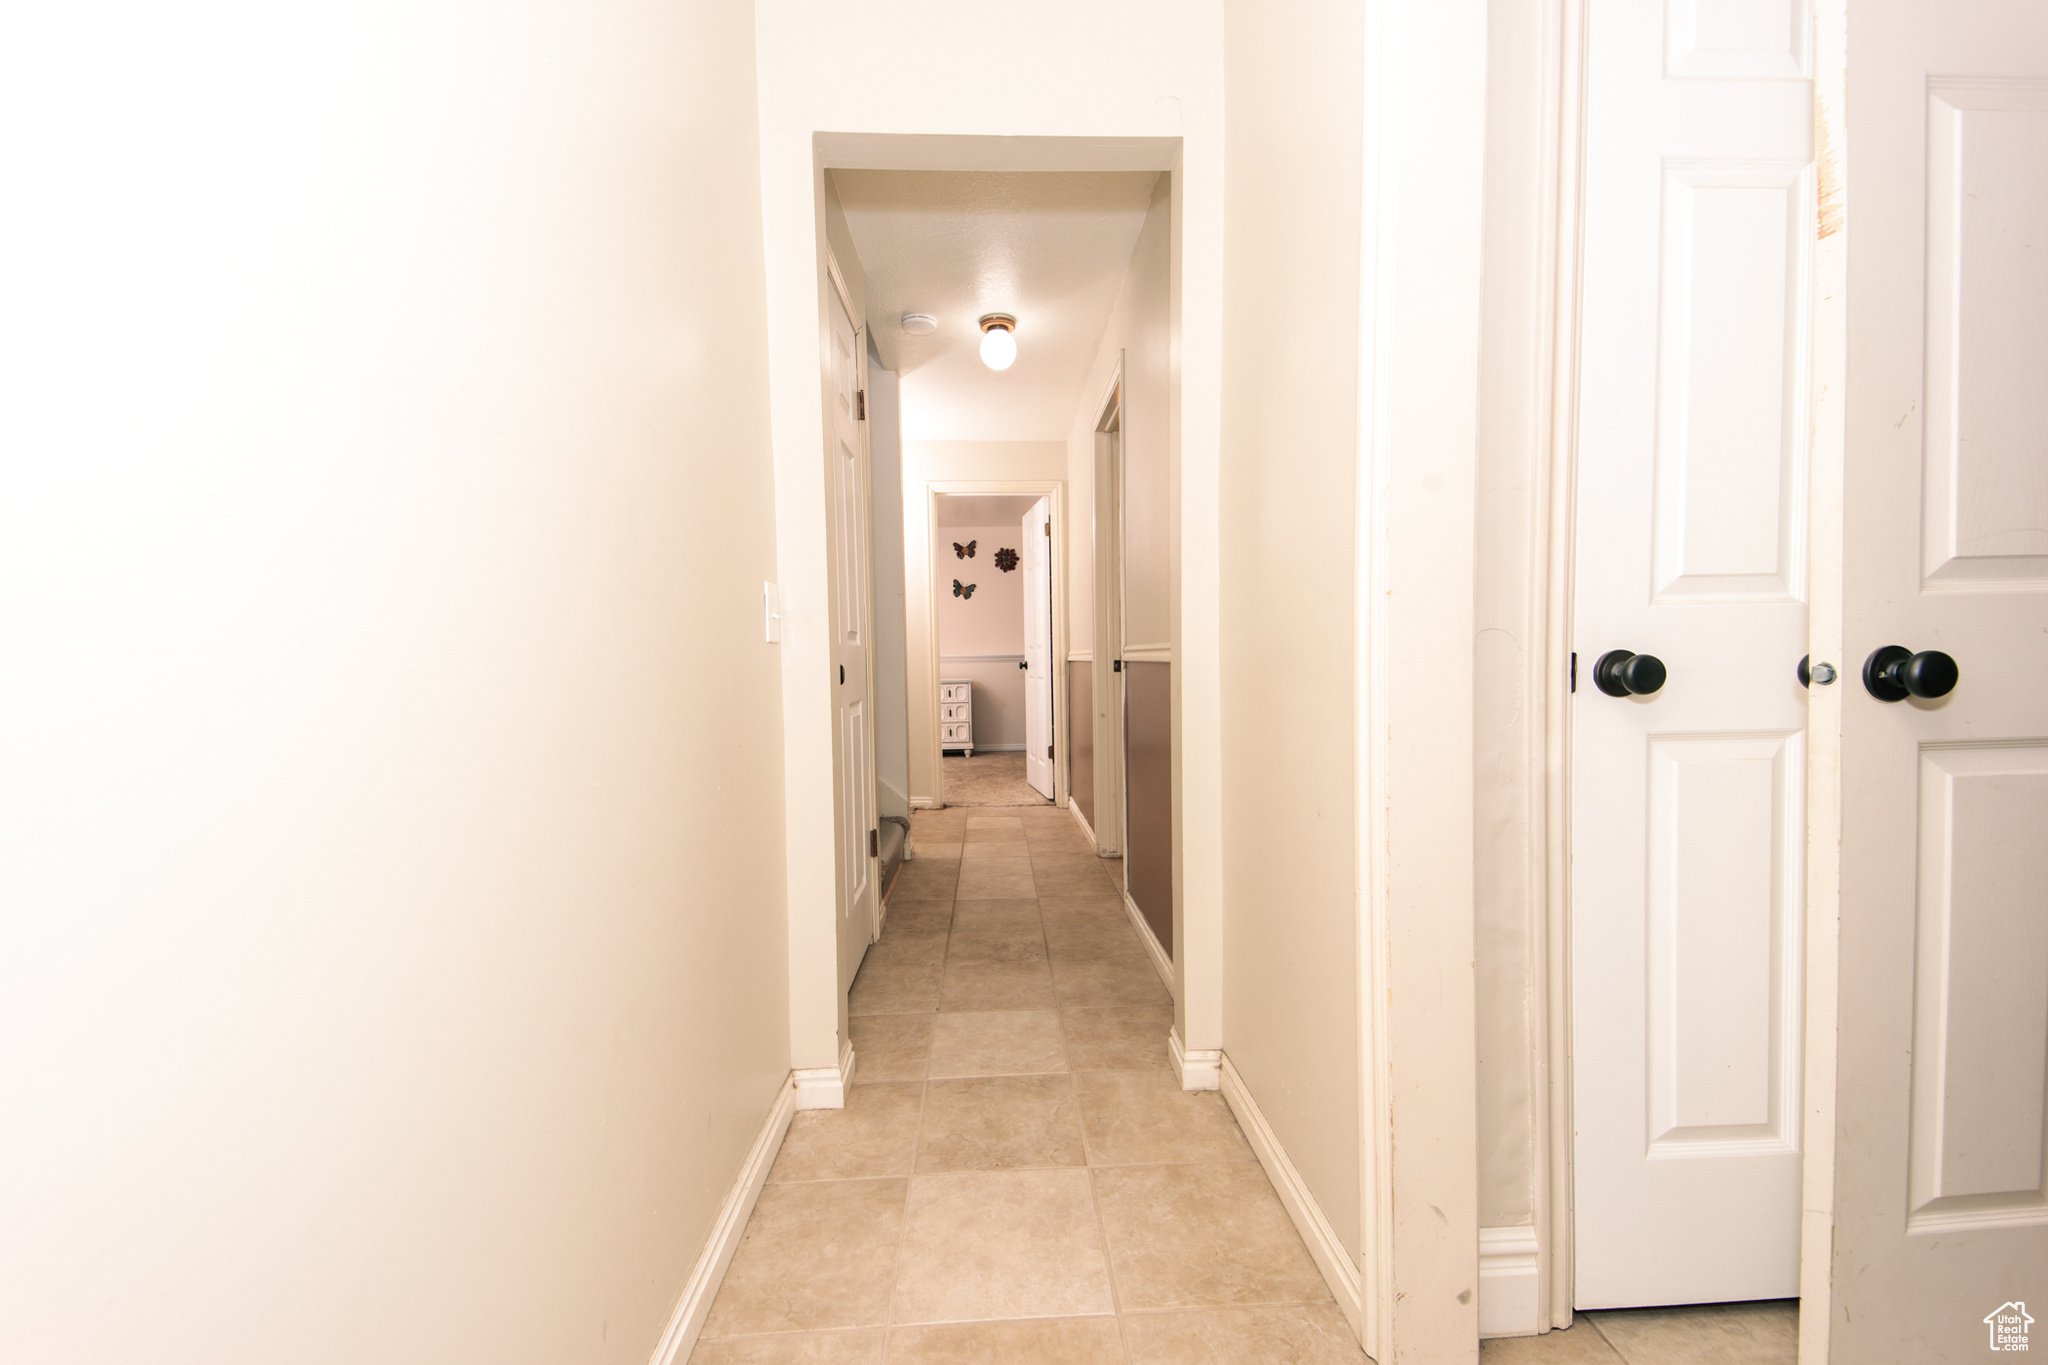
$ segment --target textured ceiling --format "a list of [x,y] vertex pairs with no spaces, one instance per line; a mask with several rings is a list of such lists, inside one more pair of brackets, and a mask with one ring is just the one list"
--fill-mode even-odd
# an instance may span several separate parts
[[939,495],[937,502],[937,525],[942,528],[1006,526],[1019,529],[1023,516],[1038,499],[1037,495],[950,495]]
[[[830,170],[866,277],[868,315],[877,352],[902,377],[903,433],[911,439],[1006,440],[1061,439],[1067,435],[1158,177],[1158,172],[927,172]],[[990,371],[979,361],[979,316],[1002,311],[1017,316],[1018,359],[1007,372]],[[936,333],[915,338],[900,330],[900,316],[921,311],[939,319]]]

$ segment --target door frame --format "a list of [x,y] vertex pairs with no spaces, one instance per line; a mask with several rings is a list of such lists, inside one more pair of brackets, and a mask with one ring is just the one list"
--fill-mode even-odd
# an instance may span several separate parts
[[[1123,658],[1123,412],[1124,354],[1119,352],[1109,381],[1096,408],[1091,466],[1094,476],[1091,595],[1094,621],[1090,653],[1092,690],[1098,698],[1109,697],[1111,705],[1099,705],[1092,721],[1094,734],[1096,819],[1092,829],[1100,856],[1122,858],[1127,842],[1124,755],[1123,673],[1117,666]],[[1111,500],[1108,517],[1104,515],[1105,491]]]
[[928,605],[927,657],[923,685],[927,690],[934,793],[941,808],[946,802],[938,698],[943,667],[939,631],[938,497],[945,495],[1021,495],[1048,498],[1052,530],[1052,657],[1061,662],[1052,689],[1052,730],[1054,738],[1054,807],[1068,806],[1070,745],[1064,742],[1067,711],[1065,658],[1068,646],[1067,598],[1064,576],[1068,550],[1064,480],[938,480],[925,482],[925,532],[923,545]]
[[1529,718],[1513,768],[1523,822],[1478,856],[1515,864],[1500,877],[1518,888],[1527,951],[1522,974],[1528,1048],[1521,1060],[1529,1102],[1529,1228],[1481,1228],[1480,1293],[1514,1294],[1516,1331],[1568,1328],[1573,1321],[1573,1173],[1571,1083],[1571,667],[1575,563],[1581,257],[1588,0],[1546,0],[1496,49],[1488,116],[1537,129],[1521,161],[1488,166],[1488,231],[1515,239],[1501,255],[1489,255],[1485,326],[1488,367],[1481,387],[1482,460],[1499,492],[1483,510],[1526,529],[1525,553],[1481,572],[1480,593],[1503,605],[1497,621],[1526,641],[1513,682]]
[[[1804,1029],[1802,1224],[1798,1361],[1803,1365],[1826,1365],[1831,1349],[1840,943],[1842,709],[1849,686],[1809,688],[1807,741]],[[1845,523],[1848,269],[1844,151],[1848,0],[1815,0],[1814,18],[1815,170],[1818,198],[1810,293],[1812,438],[1808,498],[1809,658],[1843,661]]]

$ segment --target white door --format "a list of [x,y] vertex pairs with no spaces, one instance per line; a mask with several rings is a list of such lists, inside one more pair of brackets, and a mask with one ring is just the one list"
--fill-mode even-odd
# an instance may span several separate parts
[[[1804,498],[1808,471],[1808,288],[1812,202],[1810,45],[1804,5],[1778,0],[1592,0],[1589,39],[1572,723],[1571,952],[1575,1304],[1582,1308],[1754,1299],[1797,1294],[1801,1164],[1801,935],[1805,702],[1797,673],[1807,632]],[[1642,662],[1601,684],[1599,662],[1617,650],[1661,663]]]
[[847,989],[875,930],[875,802],[871,712],[869,708],[869,511],[865,444],[862,437],[862,346],[846,307],[834,296],[831,314],[828,390],[832,476],[829,518],[834,707],[834,731],[840,907],[839,946],[840,988]]
[[[1845,196],[1849,274],[1843,609],[1839,1017],[1830,1360],[1860,1364],[1976,1359],[1990,1347],[1995,1310],[2025,1303],[2039,1320],[2031,1346],[2048,1347],[2048,686],[2048,7],[2031,0],[1861,0],[1849,8]],[[1862,680],[1865,659],[1884,646],[1952,657],[1960,676],[1947,696],[1879,700]]]
[[1021,524],[1025,641],[1026,781],[1049,801],[1054,795],[1054,739],[1052,721],[1052,690],[1053,682],[1052,635],[1051,530],[1048,498],[1040,498],[1024,516]]

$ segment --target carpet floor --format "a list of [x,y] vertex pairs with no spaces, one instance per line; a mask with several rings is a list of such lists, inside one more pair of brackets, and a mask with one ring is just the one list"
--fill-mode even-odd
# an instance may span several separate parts
[[1025,781],[1025,755],[1020,751],[985,751],[972,757],[950,755],[943,758],[943,802],[949,806],[1017,806],[1049,804],[1048,800]]

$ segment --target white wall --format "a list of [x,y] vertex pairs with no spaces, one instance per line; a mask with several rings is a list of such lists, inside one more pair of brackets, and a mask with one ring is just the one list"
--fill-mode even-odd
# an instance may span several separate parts
[[[977,748],[1021,748],[1025,742],[1024,675],[1010,656],[1020,661],[1024,654],[1024,575],[1021,565],[1006,574],[997,568],[994,557],[999,547],[1020,548],[1020,526],[941,527],[935,548],[938,565],[938,630],[943,678],[966,678],[974,684],[974,736]],[[953,597],[950,586],[955,580],[976,585],[971,598]],[[951,545],[977,543],[973,559],[958,558]]]
[[902,489],[901,391],[896,372],[883,369],[870,341],[867,381],[873,538],[873,578],[876,763],[879,814],[908,816],[909,810],[906,614],[904,569],[906,542]]
[[1547,428],[1531,415],[1548,413],[1547,371],[1540,358],[1552,320],[1543,295],[1547,241],[1544,101],[1557,98],[1544,82],[1544,11],[1509,0],[1491,0],[1485,248],[1484,383],[1480,394],[1475,575],[1475,966],[1477,979],[1479,1214],[1482,1227],[1523,1226],[1534,1222],[1539,1074],[1531,1049],[1545,966],[1546,905],[1540,870],[1544,762],[1542,670],[1546,643],[1540,530],[1548,514]]
[[1081,491],[1082,520],[1077,518],[1074,557],[1079,562],[1069,576],[1072,639],[1092,639],[1092,549],[1084,534],[1093,516],[1095,429],[1121,354],[1126,367],[1122,427],[1125,480],[1125,635],[1131,646],[1169,647],[1174,637],[1173,580],[1175,521],[1175,453],[1172,442],[1174,341],[1171,312],[1171,176],[1162,175],[1129,261],[1121,289],[1081,395],[1067,443],[1069,487]]
[[1363,9],[1315,3],[1232,8],[1229,18],[1223,508],[1226,885],[1224,1045],[1349,1252],[1360,1251],[1360,1166],[1354,720],[1345,699],[1353,695],[1355,518],[1358,456],[1359,270],[1363,157]]
[[[970,527],[940,527],[934,550],[940,589],[938,596],[938,625],[941,657],[1005,653],[1022,657],[1024,649],[1023,578],[1020,554],[1018,566],[1007,573],[999,570],[994,560],[999,547],[1017,550],[1021,543],[1019,524]],[[953,596],[952,582],[975,585],[971,598]],[[960,558],[952,546],[956,543],[976,546],[973,558]]]
[[[931,544],[930,484],[954,481],[1061,481],[1066,477],[1067,445],[1057,441],[984,442],[914,441],[904,442],[905,568],[909,665],[909,735],[911,796],[915,802],[938,801],[942,786],[937,735],[936,675],[932,671],[935,624],[932,609],[934,578],[942,594],[950,601],[953,566],[960,566],[950,542],[969,538],[963,528],[939,528],[937,545]],[[995,572],[991,562],[975,581],[1006,578],[1021,579],[1022,571],[1006,576]],[[975,563],[983,563],[995,547],[983,546]]]
[[[1176,1029],[1187,1047],[1216,1047],[1221,1011],[1213,988],[1223,967],[1221,943],[1206,934],[1195,952],[1187,952],[1186,895],[1190,890],[1213,911],[1222,905],[1215,861],[1181,875],[1190,850],[1199,864],[1219,851],[1213,842],[1191,850],[1179,828],[1189,797],[1184,780],[1182,709],[1185,675],[1179,650],[1183,624],[1180,606],[1182,453],[1177,418],[1179,407],[1175,212],[1181,187],[1175,174],[1159,176],[1068,432],[1069,482],[1086,484],[1090,494],[1071,559],[1086,565],[1070,576],[1075,588],[1093,593],[1093,548],[1089,533],[1093,528],[1097,433],[1106,399],[1122,365],[1119,438],[1122,455],[1122,640],[1112,643],[1124,659],[1125,685],[1098,696],[1098,709],[1121,698],[1126,737],[1121,832],[1129,892],[1175,964]],[[1092,634],[1069,638],[1092,642],[1093,602],[1080,614]],[[1213,668],[1217,654],[1208,651],[1201,662]]]
[[[1226,922],[1224,1050],[1246,1078],[1339,1237],[1359,1257],[1364,1345],[1376,1360],[1470,1361],[1477,1357],[1478,1225],[1474,1194],[1472,687],[1474,499],[1487,27],[1483,0],[1232,0],[1227,7],[1226,229],[1222,583]],[[1304,701],[1305,724],[1329,732],[1321,747],[1287,734],[1275,697]],[[1341,1067],[1361,1063],[1362,1080],[1345,1086]],[[1346,1037],[1368,1055],[1342,1059]]]
[[9,189],[0,375],[0,1347],[6,1361],[646,1362],[744,1152],[788,1069],[777,650],[762,641],[760,582],[775,577],[750,11],[705,0],[490,9],[432,0],[289,8],[201,3],[41,10],[0,46],[0,155]]

